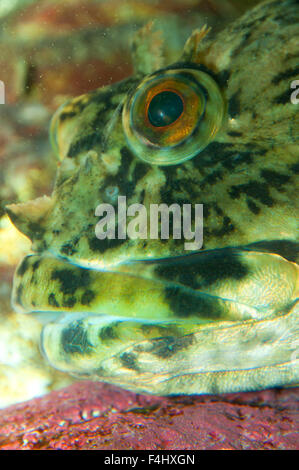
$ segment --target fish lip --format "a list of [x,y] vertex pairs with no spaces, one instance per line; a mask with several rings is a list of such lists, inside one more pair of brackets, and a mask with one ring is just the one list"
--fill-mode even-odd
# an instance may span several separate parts
[[[183,260],[193,254],[189,253],[182,255],[177,255],[159,258],[155,257],[138,259],[134,258],[128,258],[114,264],[108,264],[104,266],[100,266],[89,261],[77,259],[76,260],[65,256],[57,256],[57,254],[48,250],[42,250],[44,251],[31,253],[31,256],[38,255],[41,257],[48,257],[62,261],[68,266],[72,266],[92,271],[93,272],[101,272],[114,273],[118,271],[117,268],[124,265],[136,265],[140,263],[147,265],[154,264],[159,264],[165,262],[176,262],[176,260]],[[70,319],[70,315],[74,320],[79,316],[83,317],[87,315],[106,316],[107,314],[103,312],[93,312],[81,309],[80,311],[74,310],[67,311],[62,308],[58,310],[44,309],[39,309],[37,304],[37,310],[25,311],[19,304],[12,307],[17,313],[29,315],[37,320],[43,327],[49,323],[54,322],[62,323],[64,318]],[[123,276],[133,276],[142,278],[142,276],[128,272],[123,272]]]
[[54,252],[48,251],[39,252],[40,256],[50,256],[54,258],[58,259],[70,265],[76,266],[80,268],[94,271],[113,272],[117,271],[117,267],[128,265],[134,265],[142,264],[146,265],[155,264],[164,264],[162,263],[181,261],[190,258],[196,254],[200,254],[202,255],[210,251],[218,251],[218,249],[206,250],[202,249],[193,251],[183,254],[178,254],[171,256],[156,257],[138,258],[132,258],[128,257],[119,261],[106,263],[102,260],[98,260],[94,261],[93,260],[75,259],[58,255]]

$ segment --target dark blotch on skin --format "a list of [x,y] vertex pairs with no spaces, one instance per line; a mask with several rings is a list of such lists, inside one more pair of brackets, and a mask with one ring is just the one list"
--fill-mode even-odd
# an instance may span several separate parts
[[62,112],[59,117],[59,121],[62,122],[66,120],[67,119],[69,119],[77,115],[77,112],[75,111],[71,111],[69,112]]
[[57,308],[59,307],[59,305],[57,301],[54,293],[50,293],[48,297],[48,301],[49,305],[50,305]]
[[88,290],[86,291],[85,291],[81,298],[81,304],[84,305],[88,305],[93,301],[95,297],[95,293],[93,291],[89,290]]
[[70,256],[77,252],[77,251],[70,243],[66,243],[68,244],[65,244],[61,247],[60,252],[69,256]]
[[[128,181],[127,176],[127,174],[122,172],[114,176],[110,176],[106,178],[104,191],[105,191],[107,187],[117,187],[119,191],[118,194],[126,197],[129,198],[133,195],[135,187],[134,183],[132,181]],[[104,193],[102,196],[103,200],[104,199],[108,196]],[[103,188],[101,188],[100,192],[102,195],[103,189]]]
[[[68,153],[68,157],[73,158],[83,151],[87,151],[93,148],[98,145],[101,145],[104,136],[102,131],[105,127],[109,118],[107,111],[115,108],[115,105],[112,105],[110,101],[113,94],[113,90],[104,91],[100,90],[93,91],[89,95],[89,100],[85,103],[77,103],[74,111],[77,116],[87,107],[91,104],[99,102],[105,106],[96,115],[91,122],[89,122],[89,127],[94,130],[94,131],[72,143]],[[115,91],[117,94],[117,87]],[[68,113],[72,115],[72,112]]]
[[[281,25],[285,25],[283,26],[289,25],[293,26],[294,24],[294,16],[289,14],[290,15],[285,14],[288,12],[284,9],[284,13],[280,13],[274,17],[274,20]],[[298,0],[296,0],[294,1],[298,3]],[[298,8],[298,5],[297,6]]]
[[204,166],[205,168],[214,166],[219,162],[223,163],[227,157],[231,156],[233,151],[233,144],[220,143],[216,142],[212,142],[201,152],[192,159],[192,164],[201,171]]
[[179,287],[167,287],[165,290],[165,298],[169,304],[174,315],[175,316],[181,318],[187,318],[190,316],[198,316],[198,318],[214,318],[212,319],[220,318],[222,314],[222,309],[217,304],[217,300],[204,294],[188,292]]
[[75,354],[90,354],[92,351],[92,345],[89,343],[86,330],[82,327],[82,322],[78,321],[78,322],[72,324],[66,328],[62,331],[61,340],[61,344],[63,349],[66,353]]
[[290,100],[292,91],[289,87],[287,90],[283,92],[279,95],[274,98],[273,100],[273,104],[291,104],[291,102]]
[[242,132],[235,131],[231,131],[227,133],[229,136],[235,137],[239,137],[243,135]]
[[223,216],[223,211],[215,202],[214,207],[214,209],[217,215],[222,216]]
[[75,142],[71,144],[67,156],[70,158],[74,158],[80,153],[83,151],[87,151],[94,148],[95,147],[102,142],[102,135],[99,133],[93,133],[81,138]]
[[117,326],[117,324],[113,325],[111,323],[111,325],[101,328],[100,333],[99,331],[99,336],[101,340],[101,341],[105,342],[106,341],[118,339],[118,337],[115,326]]
[[225,279],[231,279],[242,280],[248,273],[248,269],[240,257],[240,255],[234,249],[224,248],[224,249],[196,252],[193,254],[182,257],[175,257],[172,261],[164,260],[160,260],[155,272],[159,276],[167,280],[179,282],[193,288],[199,289],[211,285],[215,282]]
[[139,201],[140,199],[140,203],[143,203],[145,196],[145,190],[143,189],[140,194]]
[[94,252],[98,252],[103,253],[107,250],[120,246],[121,244],[126,242],[128,240],[119,239],[117,238],[113,239],[109,239],[107,238],[103,240],[100,240],[95,237],[93,238],[88,240],[89,245],[90,249]]
[[198,289],[199,285],[196,279],[198,273],[196,265],[176,265],[171,263],[168,265],[164,265],[162,264],[157,266],[156,271],[157,276],[159,276],[165,279],[179,282],[184,285],[194,289]]
[[288,175],[282,174],[272,170],[265,169],[261,171],[261,177],[265,179],[269,185],[271,185],[277,188],[277,189],[281,189],[282,186],[289,182],[290,178],[290,176]]
[[231,117],[234,118],[240,114],[241,109],[239,97],[240,93],[240,91],[234,93],[229,100],[228,105],[228,112]]
[[23,286],[24,285],[20,284],[17,289],[16,294],[16,303],[20,305],[21,305],[21,299],[23,291]]
[[108,112],[116,108],[116,105],[111,103],[111,99],[115,93],[113,92],[118,93],[117,89],[114,91],[113,89],[109,89],[105,91],[101,90],[97,91],[96,90],[94,95],[90,101],[90,103],[100,103],[102,106],[90,122],[89,125],[90,128],[95,130],[95,131],[101,139],[101,143],[103,143],[103,139],[105,136],[105,132],[103,132],[109,120]]
[[28,269],[29,268],[31,267],[29,259],[31,258],[29,257],[25,257],[21,263],[17,270],[17,275],[22,276],[23,276]]
[[230,77],[230,71],[226,70],[223,70],[217,74],[217,79],[216,81],[222,86],[227,86],[227,83]]
[[253,153],[249,152],[239,152],[230,155],[223,159],[222,164],[226,169],[230,170],[234,170],[237,166],[242,164],[244,163],[247,165],[251,164],[254,160],[253,155]]
[[201,184],[201,186],[207,184],[212,185],[217,183],[217,182],[222,180],[223,175],[222,171],[218,170],[215,171],[211,173],[204,179],[203,184]]
[[294,68],[290,68],[276,75],[272,80],[272,84],[277,85],[280,81],[293,78],[295,79],[298,74],[299,76],[299,67],[292,67]]
[[121,160],[121,164],[119,168],[118,167],[118,172],[120,176],[124,175],[127,179],[127,176],[129,169],[130,166],[135,157],[134,157],[133,153],[128,149],[130,148],[123,146],[120,151],[122,159]]
[[120,355],[120,359],[122,366],[122,367],[133,370],[137,372],[139,371],[139,368],[137,364],[136,363],[136,357],[134,354],[125,352]]
[[266,183],[262,183],[258,181],[249,181],[251,182],[239,185],[232,186],[229,192],[232,199],[238,199],[243,193],[250,197],[259,201],[266,206],[271,207],[274,205],[274,199],[270,196],[268,187]]
[[289,240],[272,240],[270,241],[265,241],[253,243],[249,245],[244,249],[255,251],[265,252],[278,254],[287,260],[293,262],[298,262],[299,254],[299,243],[295,241]]
[[249,209],[252,213],[257,215],[260,211],[261,210],[251,199],[247,198],[246,201],[247,205]]
[[221,250],[217,250],[215,253],[211,252],[207,259],[202,261],[202,269],[200,273],[203,280],[201,283],[201,287],[210,285],[217,281],[224,279],[233,279],[240,280],[244,278],[248,273],[248,268],[242,261],[240,257],[237,253],[232,250],[226,249]]
[[32,268],[33,272],[37,270],[40,265],[41,261],[39,258],[38,260],[37,260],[32,264]]
[[187,292],[182,288],[178,287],[171,287],[165,287],[165,298],[175,316],[181,317],[185,317],[194,316],[198,310],[199,297],[197,293]]
[[240,42],[236,48],[232,53],[232,57],[234,57],[240,54],[240,53],[244,53],[244,48],[249,41],[251,34],[252,31],[250,30],[245,33],[245,31]]
[[71,295],[75,293],[78,288],[83,287],[87,287],[90,282],[90,274],[88,270],[80,269],[78,273],[73,272],[71,269],[58,269],[54,270],[51,276],[51,279],[59,281],[61,286],[61,291],[65,294],[69,294]]
[[295,164],[294,164],[289,167],[291,172],[295,174],[299,174],[299,162]]
[[146,164],[141,162],[137,162],[134,169],[132,176],[132,182],[133,182],[135,186],[139,180],[145,176],[147,172],[148,172],[150,167]]
[[[121,162],[116,175],[107,177],[105,183],[105,187],[104,189],[110,186],[113,187],[117,187],[119,190],[119,195],[125,196],[129,198],[133,195],[135,187],[134,181],[129,181],[128,178],[129,171],[131,164],[135,158],[131,151],[127,147],[123,146],[120,151],[121,155]],[[104,190],[101,188],[100,193]],[[102,195],[103,200],[105,196]]]
[[213,236],[217,237],[221,237],[235,230],[235,227],[231,220],[228,216],[224,216],[222,220],[222,225],[220,228],[212,230],[211,233]]
[[71,308],[75,305],[76,301],[76,298],[72,296],[73,297],[70,297],[66,299],[64,299],[62,303],[63,307],[66,307]]
[[36,223],[32,223],[28,224],[28,229],[31,236],[30,237],[31,239],[40,240],[42,239],[45,232],[45,229],[38,224]]
[[193,335],[188,335],[177,338],[170,336],[161,338],[157,338],[152,340],[151,354],[163,359],[167,359],[169,358],[178,352],[182,350],[187,349],[193,344]]
[[179,183],[177,180],[177,167],[175,166],[172,167],[170,166],[165,173],[166,181],[165,185],[162,187],[160,192],[161,196],[161,202],[170,205],[175,202],[175,198],[173,192],[177,190],[179,190]]

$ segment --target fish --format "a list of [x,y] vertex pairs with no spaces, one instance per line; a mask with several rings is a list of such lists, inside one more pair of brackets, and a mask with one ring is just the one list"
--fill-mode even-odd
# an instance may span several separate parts
[[[12,302],[17,313],[39,316],[44,323],[41,335],[41,351],[53,367],[80,378],[107,382],[135,392],[162,395],[229,393],[299,384],[299,307],[298,172],[299,168],[298,111],[291,99],[292,84],[298,74],[298,6],[296,0],[264,1],[215,35],[205,26],[191,33],[176,63],[166,64],[157,44],[157,32],[148,24],[138,32],[132,43],[133,75],[126,79],[73,98],[61,106],[52,117],[50,137],[57,162],[57,174],[53,194],[20,204],[10,204],[6,209],[11,220],[32,242],[32,252],[21,261],[14,275]],[[184,237],[175,237],[174,204],[177,208],[203,206],[203,237],[201,247],[187,251]],[[109,209],[114,216],[120,199],[145,218],[136,218],[132,237],[115,235],[123,232],[122,220],[105,219],[115,236],[108,237],[108,230],[97,234],[98,215]],[[169,237],[138,236],[138,220],[147,224],[151,208],[168,209]],[[195,225],[194,220],[190,226],[191,235]]]

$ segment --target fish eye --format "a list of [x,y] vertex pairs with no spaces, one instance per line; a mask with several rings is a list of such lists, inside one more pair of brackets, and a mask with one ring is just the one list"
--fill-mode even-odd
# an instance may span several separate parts
[[183,100],[177,92],[173,91],[162,91],[153,97],[149,104],[147,112],[149,121],[152,126],[159,127],[163,127],[172,124],[180,117],[182,113],[184,108],[184,104]]
[[124,105],[122,118],[124,131],[129,145],[135,154],[141,159],[151,164],[164,165],[178,164],[193,157],[202,151],[214,138],[221,126],[223,121],[225,107],[222,94],[216,82],[210,75],[195,68],[165,70],[145,78],[129,96]]

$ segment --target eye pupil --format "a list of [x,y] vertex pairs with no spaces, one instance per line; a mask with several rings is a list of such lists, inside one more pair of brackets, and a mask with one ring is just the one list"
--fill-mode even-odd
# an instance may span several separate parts
[[177,93],[169,91],[163,91],[154,96],[154,97],[151,101],[148,108],[148,118],[151,124],[156,127],[161,127],[169,125],[176,121],[181,115],[184,107],[183,102],[181,98]]

